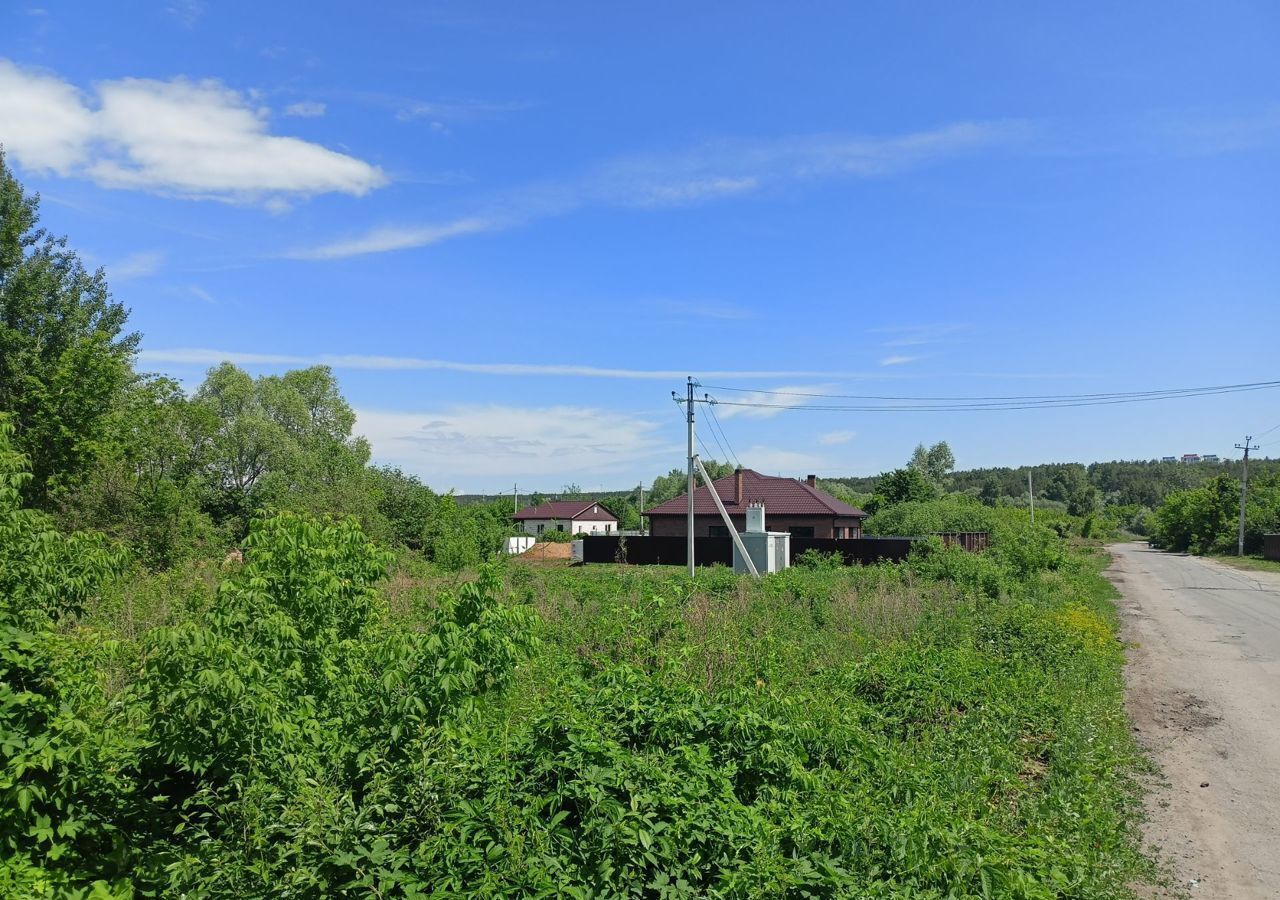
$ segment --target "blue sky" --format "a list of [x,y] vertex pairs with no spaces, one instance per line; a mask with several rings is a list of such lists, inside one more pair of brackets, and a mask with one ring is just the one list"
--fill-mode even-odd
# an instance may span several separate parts
[[[439,489],[619,488],[683,464],[683,424],[670,395],[688,373],[728,387],[919,396],[1087,393],[1275,380],[1280,316],[1280,8],[1271,3],[1076,5],[847,4],[278,4],[168,0],[105,5],[31,2],[0,10],[0,140],[21,180],[42,195],[44,223],[105,271],[144,337],[143,366],[197,385],[208,365],[230,358],[257,374],[323,361],[333,365],[379,460],[403,465]],[[1216,452],[1280,422],[1280,392],[1268,391],[1137,405],[1033,411],[921,413],[718,410],[741,462],[774,474],[871,474],[901,464],[918,441],[949,440],[961,467]]]

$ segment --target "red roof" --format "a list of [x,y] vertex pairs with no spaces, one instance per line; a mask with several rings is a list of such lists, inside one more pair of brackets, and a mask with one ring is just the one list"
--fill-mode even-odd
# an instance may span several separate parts
[[617,521],[617,517],[595,500],[573,500],[571,501],[548,501],[538,505],[524,508],[514,515],[515,520],[532,519],[555,519],[593,521]]
[[[825,516],[867,518],[865,512],[795,479],[763,475],[750,469],[740,471],[743,481],[742,498],[736,497],[737,473],[715,480],[713,484],[729,515],[744,515],[748,503],[763,502],[767,515],[790,516]],[[645,511],[646,516],[687,515],[687,493]],[[694,493],[694,515],[719,515],[706,486],[699,486]]]

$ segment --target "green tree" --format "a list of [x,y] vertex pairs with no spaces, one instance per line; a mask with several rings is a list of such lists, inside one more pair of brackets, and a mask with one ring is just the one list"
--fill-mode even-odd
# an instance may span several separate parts
[[927,448],[922,443],[917,445],[908,464],[908,468],[920,472],[939,490],[944,490],[948,487],[950,474],[955,464],[954,456],[946,441],[940,441]]
[[67,528],[100,530],[122,540],[150,567],[167,567],[209,545],[225,543],[202,508],[205,498],[205,467],[214,423],[207,409],[191,401],[176,382],[165,378],[137,378],[128,385],[109,416],[103,448],[92,471],[64,496],[59,516]]
[[[650,491],[646,496],[646,506],[655,506],[687,492],[687,474],[684,469],[674,468],[666,475],[655,478]],[[737,470],[733,464],[709,459],[702,459],[703,464],[713,481],[732,474]],[[701,486],[701,477],[696,476],[697,486]]]
[[110,412],[131,377],[131,366],[139,339],[137,333],[123,333],[129,312],[120,304],[113,301],[102,270],[89,273],[64,238],[54,237],[38,226],[38,197],[26,196],[0,155],[0,411],[12,412],[16,447],[30,460],[31,476],[24,488],[24,498],[40,508],[52,507],[51,494],[89,471],[98,455]]
[[216,521],[231,523],[237,534],[243,534],[250,516],[270,507],[319,513],[338,512],[353,514],[367,522],[377,512],[365,468],[369,455],[368,442],[351,434],[356,417],[341,394],[330,368],[321,366],[255,379],[229,362],[212,369],[194,397],[197,404],[214,424],[206,469],[210,487],[209,507]]
[[867,510],[873,513],[901,503],[917,501],[927,501],[935,499],[939,493],[938,489],[920,470],[913,468],[905,468],[881,475],[877,483],[877,491],[867,506]]

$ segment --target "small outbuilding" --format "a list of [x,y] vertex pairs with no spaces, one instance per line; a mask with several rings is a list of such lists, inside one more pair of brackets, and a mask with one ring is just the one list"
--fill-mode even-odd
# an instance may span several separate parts
[[618,529],[618,521],[615,515],[596,500],[575,501],[550,501],[524,508],[515,514],[514,519],[525,533],[537,536],[552,532],[566,532],[574,534],[605,535],[616,533]]

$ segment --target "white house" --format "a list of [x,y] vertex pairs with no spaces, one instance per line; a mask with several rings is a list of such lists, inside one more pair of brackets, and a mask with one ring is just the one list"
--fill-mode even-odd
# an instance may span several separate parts
[[526,534],[539,535],[554,531],[593,535],[614,534],[618,529],[617,518],[595,500],[576,501],[551,501],[520,510],[513,518]]

